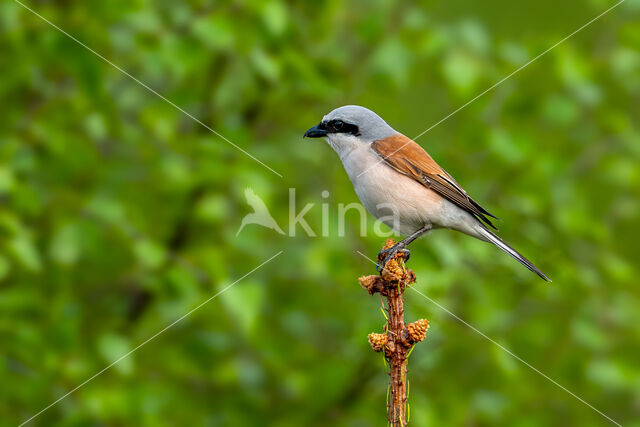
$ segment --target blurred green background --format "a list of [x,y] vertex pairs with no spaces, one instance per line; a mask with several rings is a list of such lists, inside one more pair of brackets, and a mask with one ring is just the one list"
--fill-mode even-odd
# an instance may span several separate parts
[[[336,1],[86,1],[27,1],[29,6],[280,173],[280,178],[11,0],[0,3],[0,419],[6,426],[19,424],[281,250],[285,252],[38,417],[33,425],[331,425],[384,426],[387,378],[381,356],[370,351],[366,335],[383,327],[379,298],[366,295],[355,279],[375,269],[356,249],[374,258],[384,238],[360,236],[356,211],[348,216],[346,237],[337,237],[337,215],[330,217],[330,237],[308,237],[299,227],[294,238],[251,224],[235,237],[242,217],[251,211],[243,194],[248,186],[261,196],[282,228],[288,229],[288,188],[296,188],[298,211],[307,203],[316,203],[306,218],[318,235],[321,230],[321,202],[336,214],[338,204],[358,201],[336,154],[320,140],[301,140],[302,133],[333,108],[349,103],[368,106],[409,137],[415,136],[615,3],[608,1]],[[413,244],[410,266],[418,276],[417,288],[621,424],[640,427],[640,250],[640,1],[629,0],[417,140],[480,202],[502,219],[500,235],[529,257],[555,281],[548,285],[497,249],[456,233],[439,231]],[[410,358],[411,423],[415,425],[484,426],[604,426],[610,422],[413,291],[406,300],[408,319],[429,318],[432,330]]]

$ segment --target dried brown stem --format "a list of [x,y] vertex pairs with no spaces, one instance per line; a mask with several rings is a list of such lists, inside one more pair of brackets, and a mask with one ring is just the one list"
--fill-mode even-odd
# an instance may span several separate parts
[[[387,403],[387,417],[392,427],[404,427],[408,424],[407,407],[407,360],[409,352],[414,344],[424,339],[429,322],[424,318],[408,325],[404,323],[404,292],[407,286],[415,282],[415,276],[412,271],[405,269],[404,264],[403,254],[399,253],[396,258],[387,262],[380,275],[363,276],[359,279],[360,283],[371,295],[379,293],[387,299],[386,310],[388,314],[387,318],[386,333],[382,334],[375,333],[369,334],[369,343],[375,351],[384,351],[389,367],[390,384],[389,389],[389,399]],[[390,238],[385,244],[384,249],[391,247],[395,242]]]

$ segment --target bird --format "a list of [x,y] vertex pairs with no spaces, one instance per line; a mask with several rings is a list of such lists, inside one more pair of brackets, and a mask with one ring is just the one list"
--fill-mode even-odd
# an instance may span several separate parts
[[324,138],[338,155],[359,199],[369,213],[398,233],[407,237],[388,249],[380,251],[378,269],[382,269],[386,263],[400,252],[407,262],[410,254],[407,246],[422,235],[434,229],[451,229],[492,244],[505,252],[541,278],[549,282],[552,280],[520,253],[495,234],[496,228],[492,221],[499,219],[489,212],[467,194],[454,178],[435,162],[431,156],[417,143],[394,129],[372,110],[356,105],[347,105],[335,109],[323,117],[320,123],[304,132],[303,138]]
[[243,217],[241,224],[236,234],[236,238],[247,224],[257,224],[276,231],[280,234],[285,234],[283,230],[279,226],[268,210],[263,200],[250,188],[246,188],[244,193],[247,203],[253,208],[254,212],[248,214]]

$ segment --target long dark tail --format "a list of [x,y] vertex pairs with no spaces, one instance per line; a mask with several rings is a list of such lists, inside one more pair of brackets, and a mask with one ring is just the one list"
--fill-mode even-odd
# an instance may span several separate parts
[[478,230],[485,240],[493,244],[508,254],[530,270],[546,281],[551,282],[551,279],[548,277],[541,271],[530,261],[488,229],[483,225],[479,225]]

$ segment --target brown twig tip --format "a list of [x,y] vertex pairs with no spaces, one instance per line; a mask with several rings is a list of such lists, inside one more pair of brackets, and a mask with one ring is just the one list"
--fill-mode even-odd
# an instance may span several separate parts
[[381,273],[382,278],[386,281],[390,282],[403,280],[404,276],[404,269],[400,267],[399,262],[395,259],[390,259],[385,265]]
[[401,282],[403,286],[412,284],[416,282],[416,278],[415,274],[412,270],[406,269],[402,260],[402,255],[400,258],[396,257],[396,258],[388,261],[385,265],[381,273],[381,278],[386,282],[390,282],[394,283]]
[[384,288],[381,277],[377,275],[370,275],[366,276],[361,276],[358,280],[361,286],[366,289],[368,293],[372,295],[377,292],[381,292]]
[[408,284],[412,284],[416,282],[416,278],[415,273],[411,270],[406,269],[405,283]]
[[407,334],[411,342],[415,343],[423,341],[425,339],[427,330],[429,329],[429,323],[427,319],[421,319],[407,325]]
[[368,339],[371,346],[374,351],[378,352],[382,351],[387,343],[387,334],[373,333],[372,333],[368,335]]
[[389,238],[389,239],[386,240],[383,247],[383,250],[389,249],[395,245],[396,243],[394,239]]

